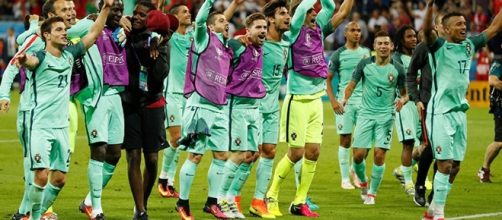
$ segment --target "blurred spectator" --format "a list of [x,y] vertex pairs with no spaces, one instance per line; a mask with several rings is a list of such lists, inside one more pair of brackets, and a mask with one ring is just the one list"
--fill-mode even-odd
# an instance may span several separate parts
[[493,11],[492,12],[492,16],[495,16],[500,10],[502,6],[502,0],[492,0],[491,3],[491,7]]
[[483,10],[482,6],[478,5],[476,8],[476,11],[472,19],[472,23],[471,23],[473,27],[470,29],[475,33],[480,33],[486,29],[489,23],[490,18],[488,17],[487,13]]
[[8,60],[12,59],[15,55],[17,51],[16,36],[14,29],[12,27],[8,29],[7,42],[7,58]]
[[485,46],[478,52],[476,54],[474,58],[477,60],[476,73],[476,80],[484,81],[488,81],[490,67],[493,60],[494,54],[489,50],[487,46]]
[[388,22],[388,21],[385,17],[381,15],[381,13],[379,9],[373,9],[371,13],[371,16],[368,22],[368,28],[370,32],[375,33],[383,26],[387,26]]
[[414,23],[415,30],[421,30],[424,20],[426,9],[425,4],[423,1],[419,1],[416,9],[413,11]]
[[86,9],[86,13],[89,14],[97,13],[98,9],[97,11],[97,5],[96,0],[88,0],[88,1],[85,7]]

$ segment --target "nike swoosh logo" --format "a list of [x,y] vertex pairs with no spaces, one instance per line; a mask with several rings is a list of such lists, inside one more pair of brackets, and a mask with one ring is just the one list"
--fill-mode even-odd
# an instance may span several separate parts
[[215,174],[219,175],[223,175],[225,173],[221,172],[218,172]]
[[279,178],[284,179],[286,178],[279,175],[278,176]]
[[52,65],[48,65],[48,68],[54,68],[56,67]]
[[447,46],[447,47],[445,48],[449,50],[453,48],[453,46]]
[[266,56],[271,53],[264,53],[263,56]]
[[194,176],[194,174],[188,174],[187,172],[186,176]]

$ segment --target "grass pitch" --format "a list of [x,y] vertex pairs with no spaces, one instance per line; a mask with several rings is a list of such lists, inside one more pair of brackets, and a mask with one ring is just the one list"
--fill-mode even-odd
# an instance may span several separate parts
[[[392,170],[400,164],[401,145],[397,141],[394,133],[392,149],[387,154],[385,175],[374,206],[364,206],[359,196],[359,190],[341,190],[337,153],[339,140],[334,125],[334,116],[329,103],[325,103],[325,123],[324,137],[316,175],[309,194],[320,207],[321,219],[420,219],[425,208],[417,207],[392,175]],[[496,159],[492,166],[494,175],[492,184],[480,184],[476,174],[482,163],[486,146],[493,140],[493,120],[487,109],[469,109],[468,114],[468,147],[465,159],[447,201],[446,214],[448,218],[471,215],[502,212],[502,194],[502,159]],[[12,96],[13,103],[9,113],[0,114],[0,218],[8,219],[17,209],[22,195],[23,186],[22,169],[22,152],[16,132],[17,95]],[[87,172],[87,165],[89,157],[89,149],[84,131],[82,118],[80,118],[77,144],[65,186],[54,205],[55,210],[61,219],[87,219],[78,210],[78,206],[88,191]],[[134,205],[127,179],[125,152],[110,183],[103,191],[103,207],[108,220],[131,219]],[[212,154],[206,154],[198,169],[191,193],[191,209],[197,219],[215,219],[201,211],[207,195],[207,171]],[[161,198],[155,188],[150,198],[148,209],[150,219],[180,219],[174,209],[175,199]],[[295,194],[293,171],[284,182],[280,194],[281,211],[286,215],[280,219],[301,219],[289,214],[287,209]],[[247,216],[252,217],[247,212],[254,191],[255,181],[255,168],[244,188],[242,205]],[[286,144],[279,144],[276,158],[283,157],[287,149]],[[367,173],[371,174],[372,156],[367,161]],[[186,156],[183,152],[180,158],[179,169]],[[484,219],[502,219],[502,215],[483,218]],[[161,160],[159,155],[159,165]]]

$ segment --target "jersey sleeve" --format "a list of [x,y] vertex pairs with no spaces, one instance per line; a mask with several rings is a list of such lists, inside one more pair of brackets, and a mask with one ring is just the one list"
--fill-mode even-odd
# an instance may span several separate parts
[[335,4],[333,0],[321,0],[322,9],[319,12],[316,18],[317,25],[318,24],[321,28],[321,30],[325,30],[327,26],[330,26],[331,17],[333,16],[335,9]]
[[475,50],[478,50],[484,46],[487,42],[487,37],[486,32],[482,32],[481,34],[475,35],[468,38],[473,44],[475,48]]
[[38,21],[31,21],[30,24],[29,29],[20,34],[16,39],[16,43],[19,45],[21,45],[26,41],[28,37],[34,34],[36,34],[38,27]]
[[501,78],[502,74],[502,64],[500,62],[494,61],[490,69],[490,75],[493,75],[499,77],[497,78]]
[[209,41],[209,35],[207,25],[206,23],[211,9],[214,2],[214,0],[206,0],[202,5],[197,14],[195,21],[194,39],[197,50],[201,51],[204,50]]
[[303,0],[298,6],[291,20],[291,24],[289,33],[289,41],[292,42],[296,41],[297,38],[304,23],[307,11],[313,7],[317,0]]
[[95,21],[86,18],[81,20],[80,20],[68,30],[67,34],[68,36],[68,38],[81,38],[85,36],[91,28],[94,22]]
[[14,79],[19,72],[19,69],[13,64],[9,64],[5,70],[4,71],[1,82],[0,87],[0,100],[10,100],[10,90],[12,86]]
[[445,44],[446,40],[440,37],[438,37],[435,42],[431,45],[430,44],[429,49],[431,53],[435,53],[438,50]]
[[72,45],[71,45],[65,48],[65,50],[71,53],[74,58],[78,58],[84,56],[86,51],[85,47],[82,41],[81,41],[76,44]]
[[333,74],[333,76],[337,75],[339,73],[338,69],[339,71],[340,64],[339,60],[340,56],[340,51],[338,50],[334,52],[330,59],[329,68],[329,72],[330,70]]
[[368,62],[371,58],[367,58],[360,61],[356,67],[356,68],[353,73],[352,77],[352,81],[354,81],[357,85],[364,75],[364,69]]

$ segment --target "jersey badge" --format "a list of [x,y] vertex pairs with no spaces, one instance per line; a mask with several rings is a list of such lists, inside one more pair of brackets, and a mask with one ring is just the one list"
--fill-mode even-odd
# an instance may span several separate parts
[[389,73],[388,77],[389,83],[393,83],[394,79],[394,75],[391,73]]
[[173,121],[174,123],[175,117],[174,115],[170,115],[169,119],[172,123]]
[[34,157],[35,162],[37,163],[41,163],[41,156],[38,152]]
[[236,138],[235,141],[236,146],[240,146],[241,142],[241,139],[240,138]]
[[291,135],[292,140],[295,141],[297,137],[297,135],[294,131]]
[[407,129],[406,132],[407,135],[411,135],[411,130],[409,129]]
[[96,138],[98,135],[98,133],[96,129],[92,130],[91,134],[93,138]]
[[443,149],[439,146],[438,145],[435,149],[435,150],[437,154],[441,154],[442,150]]
[[470,57],[471,56],[473,55],[471,55],[472,49],[470,44],[466,44],[466,55]]

